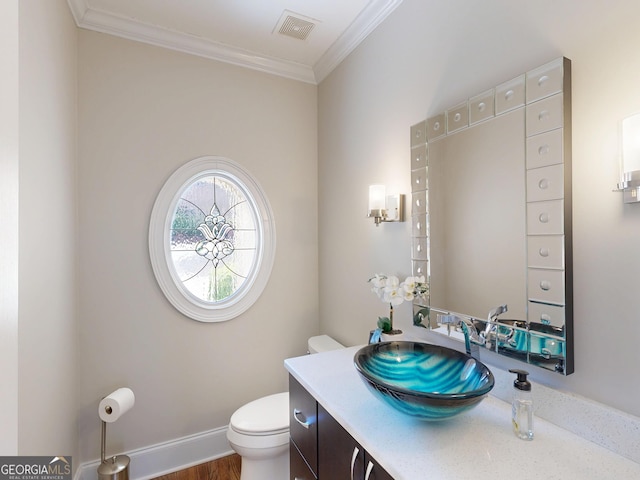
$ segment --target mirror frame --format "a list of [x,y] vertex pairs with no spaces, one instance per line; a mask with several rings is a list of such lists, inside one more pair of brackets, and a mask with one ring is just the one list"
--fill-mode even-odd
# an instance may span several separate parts
[[[414,276],[423,275],[431,286],[430,264],[431,254],[430,243],[428,169],[429,142],[456,132],[492,121],[496,117],[520,108],[525,110],[525,135],[521,142],[526,161],[525,169],[523,211],[526,216],[526,229],[523,240],[527,243],[526,286],[527,319],[520,323],[494,322],[494,341],[484,345],[497,353],[566,375],[574,373],[572,218],[571,117],[571,60],[561,57],[472,97],[439,114],[413,125],[410,130],[412,199],[412,270]],[[436,313],[461,315],[476,325],[479,333],[484,330],[488,320],[473,317],[466,312],[451,312],[446,305],[432,305],[428,295],[424,300],[414,302],[414,324],[452,336],[451,328],[438,326]],[[555,246],[554,264],[547,263],[547,244],[542,248],[538,245],[554,239],[561,251]],[[499,340],[499,332],[522,337],[515,347]],[[560,345],[560,353],[543,348],[548,343],[553,346]],[[547,189],[547,181],[556,183],[559,188]],[[552,170],[557,176],[547,178]],[[558,179],[558,169],[563,177]]]

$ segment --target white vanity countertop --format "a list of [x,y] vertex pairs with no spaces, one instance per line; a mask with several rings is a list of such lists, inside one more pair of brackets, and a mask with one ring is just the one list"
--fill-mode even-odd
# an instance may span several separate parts
[[284,360],[286,368],[367,451],[397,480],[510,479],[578,479],[582,480],[625,479],[640,479],[640,465],[539,418],[534,419],[534,441],[524,441],[514,435],[511,428],[511,405],[490,395],[475,408],[453,419],[436,423],[419,421],[394,410],[367,389],[353,365],[353,357],[359,346]]

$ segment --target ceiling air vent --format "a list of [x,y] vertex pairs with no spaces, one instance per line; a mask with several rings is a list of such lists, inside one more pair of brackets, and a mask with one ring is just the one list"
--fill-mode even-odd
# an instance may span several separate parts
[[313,19],[285,10],[274,30],[280,34],[301,40],[306,40],[312,30],[316,24]]

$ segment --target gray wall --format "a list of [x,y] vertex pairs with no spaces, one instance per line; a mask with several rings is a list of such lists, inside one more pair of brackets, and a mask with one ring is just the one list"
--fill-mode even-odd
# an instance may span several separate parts
[[[135,413],[110,427],[109,442],[112,451],[126,451],[225,426],[234,410],[251,399],[288,389],[283,359],[306,352],[306,338],[318,333],[317,236],[317,87],[90,31],[79,31],[79,282],[80,426],[83,462],[98,457],[100,440],[97,407],[100,398],[120,386],[129,386],[136,395]],[[188,319],[172,307],[164,297],[152,273],[148,251],[148,225],[153,202],[165,180],[183,163],[206,154],[226,157],[240,164],[258,180],[273,207],[277,234],[277,251],[271,277],[260,299],[247,311],[231,321],[207,324]]]
[[0,2],[0,30],[2,37],[0,44],[0,59],[4,74],[0,76],[0,104],[4,106],[0,111],[0,216],[3,220],[4,228],[0,240],[0,363],[5,367],[0,370],[0,382],[4,387],[0,391],[0,451],[7,455],[16,455],[18,450],[18,289],[19,217],[18,213],[19,197],[19,97],[19,10],[17,2]]
[[[635,274],[640,268],[640,205],[623,206],[620,194],[611,192],[618,180],[618,123],[627,115],[640,111],[640,60],[638,56],[640,3],[627,0],[550,0],[530,2],[508,0],[427,2],[420,0],[404,0],[403,4],[319,86],[319,107],[320,301],[322,330],[347,343],[363,342],[379,315],[386,314],[386,307],[369,290],[366,280],[376,273],[410,274],[410,223],[376,226],[366,217],[367,185],[381,182],[400,192],[409,193],[409,126],[530,69],[564,55],[573,61],[573,182],[576,373],[568,378],[535,370],[533,379],[593,399],[640,416],[640,384],[632,379],[637,378],[637,352],[640,341],[640,302]],[[396,317],[403,328],[411,331],[409,305],[396,307]],[[505,367],[510,364],[486,354],[482,358]]]
[[77,381],[76,262],[76,158],[77,30],[65,1],[45,2],[34,0],[20,0],[19,7],[19,262],[18,413],[18,454],[23,455],[76,455],[78,438],[76,426],[77,402]]

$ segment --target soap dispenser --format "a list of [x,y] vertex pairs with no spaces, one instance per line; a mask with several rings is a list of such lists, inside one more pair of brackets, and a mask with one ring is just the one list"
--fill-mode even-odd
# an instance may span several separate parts
[[534,435],[533,430],[533,401],[531,389],[531,384],[527,379],[528,372],[523,370],[515,369],[510,369],[509,372],[517,374],[517,378],[514,382],[514,388],[512,406],[512,420],[514,432],[519,439],[528,440],[533,440]]

